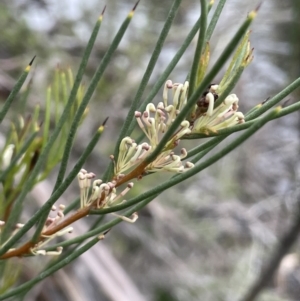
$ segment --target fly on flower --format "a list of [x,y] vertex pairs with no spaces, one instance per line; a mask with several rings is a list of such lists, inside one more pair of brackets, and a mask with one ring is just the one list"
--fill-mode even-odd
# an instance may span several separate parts
[[190,124],[193,125],[195,120],[200,117],[206,114],[211,117],[214,108],[214,104],[218,98],[219,96],[217,92],[219,85],[215,84],[210,84],[208,88],[205,90],[200,98],[197,102],[197,107],[195,111],[191,117]]
[[219,95],[217,94],[217,90],[219,86],[216,84],[211,84],[202,95],[202,96],[197,102],[197,108],[198,106],[196,113],[198,110],[199,114],[197,117],[199,117],[206,113],[207,113],[210,115],[211,115],[215,101],[218,99]]

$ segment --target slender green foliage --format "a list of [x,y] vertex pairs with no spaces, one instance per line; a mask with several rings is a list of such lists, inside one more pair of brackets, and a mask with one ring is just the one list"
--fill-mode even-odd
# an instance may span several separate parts
[[189,88],[189,92],[188,96],[190,96],[193,94],[195,87],[197,83],[196,81],[197,77],[200,59],[203,51],[206,40],[207,15],[208,11],[207,10],[207,1],[205,0],[200,0],[201,6],[200,28],[200,30],[196,48],[192,65],[190,76]]
[[[70,134],[68,134],[68,139],[66,143],[66,147],[64,149],[64,153],[60,167],[60,168],[53,191],[54,192],[58,187],[61,183],[64,177],[67,166],[68,160],[70,153],[75,133],[85,108],[94,90],[95,83],[92,81],[89,92],[87,90],[86,96],[80,109],[76,115],[71,127]],[[102,23],[103,16],[105,9],[104,7],[103,12],[96,22],[88,43],[82,58],[76,78],[70,94],[68,102],[74,102],[76,98],[81,81],[90,55],[93,48],[94,44]]]
[[44,279],[75,259],[85,252],[93,246],[99,241],[99,237],[95,237],[79,249],[74,252],[63,260],[58,263],[54,266],[43,272],[40,275],[21,285],[17,288],[12,290],[7,293],[5,293],[0,296],[0,300],[4,300],[12,296],[18,295],[23,293],[27,291],[31,288],[37,283]]
[[[175,0],[170,10],[165,23],[151,57],[146,70],[140,84],[134,99],[128,113],[125,121],[119,135],[114,152],[114,156],[117,161],[119,149],[118,147],[122,139],[129,134],[129,127],[132,120],[134,116],[134,112],[137,108],[141,100],[144,91],[148,82],[153,71],[166,38],[171,27],[173,21],[176,15],[176,13],[182,0]],[[109,167],[105,173],[103,177],[105,181],[112,177],[112,163],[110,163]]]
[[220,0],[218,3],[218,4],[211,20],[207,29],[206,34],[206,41],[208,42],[210,39],[213,33],[220,16],[222,12],[224,6],[226,2],[226,0]]
[[259,108],[251,113],[247,115],[246,120],[251,120],[261,115],[271,108],[277,104],[292,92],[296,89],[300,87],[300,78],[299,78],[289,85],[284,89],[273,97],[267,101]]
[[[145,99],[141,104],[138,109],[138,111],[144,111],[146,107],[147,104],[150,103],[157,94],[159,90],[163,85],[172,71],[176,66],[178,62],[190,44],[199,29],[200,23],[201,22],[200,17],[196,22],[193,27],[188,34],[182,45],[173,58],[165,70],[160,76],[146,98]],[[136,127],[136,121],[137,120],[133,119],[130,124],[127,134],[130,135],[135,127]]]
[[28,75],[35,58],[36,57],[34,57],[25,69],[20,77],[14,86],[10,94],[0,112],[0,124],[1,124],[12,103],[12,102],[16,96],[19,92],[25,81]]

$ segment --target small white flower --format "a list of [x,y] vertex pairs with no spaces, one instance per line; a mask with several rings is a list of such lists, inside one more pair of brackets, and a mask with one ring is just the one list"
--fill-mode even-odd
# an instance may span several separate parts
[[[163,102],[159,102],[156,108],[153,103],[149,103],[143,113],[136,111],[135,114],[138,124],[145,134],[149,140],[149,142],[153,151],[160,141],[163,134],[167,131],[174,121],[184,106],[186,106],[189,83],[179,84],[178,83],[172,84],[172,81],[168,80],[164,86],[163,97]],[[181,124],[181,128],[175,135],[167,145],[171,145],[177,140],[184,135],[190,133],[189,126],[189,121],[185,120]],[[168,91],[172,88],[172,102],[170,105],[168,102]]]
[[[121,193],[117,194],[115,186],[116,186],[116,182],[114,181],[106,183],[103,183],[102,180],[98,179],[91,183],[91,178],[95,176],[93,173],[88,173],[85,171],[81,170],[78,175],[80,191],[80,208],[95,206],[97,209],[107,207],[125,200],[121,200],[126,194],[133,186],[133,183],[128,183],[127,186]],[[91,187],[93,189],[90,195],[89,192]]]
[[9,165],[11,161],[13,153],[15,146],[16,145],[10,144],[9,144],[4,151],[2,158],[2,168],[3,170],[7,168]]
[[[163,94],[163,102],[159,102],[157,106],[152,103],[148,104],[144,112],[135,111],[135,116],[139,126],[145,134],[149,141],[149,144],[145,143],[138,145],[129,137],[125,137],[122,141],[119,148],[119,154],[117,162],[115,162],[115,174],[118,179],[123,176],[124,172],[140,163],[149,155],[154,151],[164,134],[170,127],[180,112],[187,102],[187,96],[189,84],[187,81],[183,84],[173,83],[169,79],[165,84]],[[188,120],[183,120],[178,129],[166,144],[162,153],[151,163],[145,168],[145,172],[165,171],[180,172],[192,167],[192,164],[183,165],[182,160],[184,156],[178,156],[172,151],[178,144],[182,136],[191,133],[190,124]],[[172,90],[171,104],[169,102],[169,90]]]
[[201,132],[206,133],[210,131],[216,132],[216,131],[244,122],[244,116],[241,112],[237,112],[238,106],[238,102],[239,100],[235,94],[228,95],[224,101],[217,108],[212,110],[211,102],[214,105],[214,97],[210,91],[206,96],[209,102],[208,109],[207,113],[206,113],[201,116],[195,121],[193,126],[192,133],[197,133]]
[[120,175],[125,171],[131,168],[141,162],[146,156],[151,148],[149,144],[145,143],[138,145],[134,142],[134,140],[129,137],[126,137],[122,139],[119,149],[119,154],[117,162],[115,163],[115,167],[114,169],[115,175],[119,176]]
[[91,186],[91,182],[95,175],[94,173],[87,173],[87,171],[83,169],[80,169],[82,170],[78,173],[77,177],[80,190],[80,199],[81,203],[80,208],[85,207],[85,204],[88,202],[89,190]]
[[183,159],[187,156],[187,152],[184,148],[181,150],[181,154],[180,156],[176,155],[172,150],[163,152],[152,162],[146,167],[145,171],[150,172],[154,172],[163,171],[181,173],[195,166],[194,165],[194,164],[190,162],[186,162],[184,166],[182,160]]

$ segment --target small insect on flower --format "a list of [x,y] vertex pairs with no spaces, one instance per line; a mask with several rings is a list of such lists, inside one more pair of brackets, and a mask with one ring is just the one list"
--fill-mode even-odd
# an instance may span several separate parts
[[217,88],[218,90],[219,85],[215,84],[210,84],[206,90],[205,90],[200,98],[197,102],[197,106],[196,110],[192,116],[191,119],[193,119],[189,122],[193,125],[194,121],[205,114],[211,116],[214,108],[214,104],[216,100],[217,100],[219,96],[217,93]]
[[[210,107],[213,107],[214,102],[218,99],[219,95],[217,94],[217,90],[219,86],[216,84],[211,84],[205,91],[202,95],[202,96],[197,102],[197,106],[200,113],[201,114],[203,114],[211,110],[212,111]],[[209,95],[212,94],[213,98],[213,102],[210,102]]]

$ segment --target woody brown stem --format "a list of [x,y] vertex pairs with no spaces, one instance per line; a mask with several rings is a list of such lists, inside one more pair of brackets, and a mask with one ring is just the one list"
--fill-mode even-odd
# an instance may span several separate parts
[[[50,228],[43,232],[42,232],[40,237],[39,242],[43,240],[46,236],[50,236],[54,234],[78,220],[89,214],[89,212],[93,205],[89,206],[91,207],[86,207],[79,210],[72,215],[66,218],[60,223]],[[20,257],[27,254],[30,254],[30,249],[36,245],[36,243],[31,242],[33,241],[29,241],[24,244],[18,248],[9,251],[0,257],[0,259],[5,259],[13,257]]]
[[90,207],[84,207],[76,212],[72,215],[65,219],[60,223],[55,225],[54,226],[47,229],[46,231],[42,232],[41,236],[50,236],[56,233],[61,230],[70,225],[76,221],[84,217],[89,214]]
[[[97,203],[97,199],[95,202],[88,207],[83,207],[85,208],[80,209],[72,215],[66,218],[61,222],[55,225],[49,227],[43,232],[42,232],[38,242],[43,241],[48,235],[48,237],[54,234],[70,225],[76,221],[88,215],[90,210],[90,209],[94,208]],[[34,247],[37,244],[31,241],[28,241],[21,246],[15,249],[10,250],[1,256],[0,259],[7,259],[13,257],[20,257],[31,253],[30,249]],[[144,172],[145,167],[150,163],[145,161],[144,161],[132,171],[117,181],[116,186],[117,187],[127,182],[132,179],[136,178],[142,175]],[[103,195],[99,203],[101,204],[105,196]]]
[[116,186],[114,187],[117,187],[135,178],[137,178],[143,174],[145,168],[149,163],[145,161],[142,162],[142,163],[129,173],[127,174],[123,177],[117,180]]

